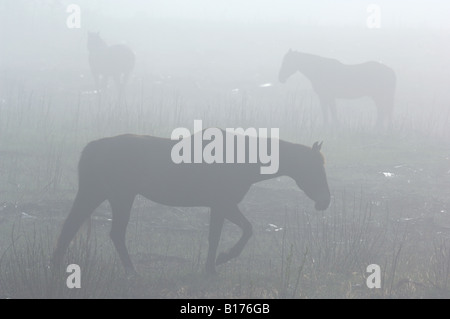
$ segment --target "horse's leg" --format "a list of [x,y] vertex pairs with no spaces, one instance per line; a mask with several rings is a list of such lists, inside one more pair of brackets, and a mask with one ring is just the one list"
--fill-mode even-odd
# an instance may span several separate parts
[[117,251],[124,267],[126,271],[132,273],[136,273],[127,249],[126,244],[126,231],[130,216],[132,206],[134,201],[135,195],[125,194],[124,195],[111,198],[109,200],[112,212],[112,225],[110,233],[110,236]]
[[217,249],[219,242],[223,226],[224,220],[224,213],[225,213],[222,209],[218,208],[211,208],[210,218],[209,233],[208,240],[209,244],[206,263],[206,272],[211,274],[215,274],[215,264]]
[[53,265],[58,266],[61,262],[63,257],[71,241],[72,241],[79,229],[86,220],[93,212],[106,198],[95,196],[94,192],[90,192],[79,190],[77,194],[69,214],[63,225],[60,236],[58,240],[57,246],[53,254]]
[[241,237],[238,241],[229,251],[220,253],[216,261],[216,265],[219,265],[239,256],[245,246],[250,238],[252,234],[252,226],[246,217],[242,214],[237,205],[229,207],[225,216],[228,220],[240,227],[242,229],[243,233]]

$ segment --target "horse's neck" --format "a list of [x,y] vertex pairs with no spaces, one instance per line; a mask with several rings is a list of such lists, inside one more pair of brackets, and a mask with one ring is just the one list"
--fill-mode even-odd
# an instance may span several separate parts
[[293,178],[302,163],[301,159],[307,151],[309,149],[305,146],[291,143],[285,141],[279,140],[279,168],[277,172],[273,174],[262,174],[258,173],[256,177],[256,182],[275,178],[283,176],[287,176]]
[[93,45],[89,49],[90,52],[101,52],[107,49],[108,47],[108,45],[101,39]]
[[297,70],[303,74],[310,79],[315,77],[318,72],[319,71],[330,63],[331,59],[321,57],[309,54],[301,53],[297,53],[296,59],[295,61]]
[[280,141],[280,145],[279,152],[280,152],[279,157],[280,166],[278,175],[283,176],[287,176],[292,178],[296,175],[300,168],[299,167],[305,162],[301,159],[306,156],[309,149],[308,147],[283,141],[284,142]]

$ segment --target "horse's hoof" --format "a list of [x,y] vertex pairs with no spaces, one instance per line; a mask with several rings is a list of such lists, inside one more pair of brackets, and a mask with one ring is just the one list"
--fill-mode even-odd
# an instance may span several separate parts
[[225,263],[229,260],[229,258],[227,254],[222,252],[223,253],[220,253],[216,260],[216,265],[219,265]]

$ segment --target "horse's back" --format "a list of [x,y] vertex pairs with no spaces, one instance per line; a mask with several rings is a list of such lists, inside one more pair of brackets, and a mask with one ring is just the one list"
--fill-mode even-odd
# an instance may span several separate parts
[[395,78],[395,73],[393,69],[386,65],[380,62],[374,61],[370,61],[360,64],[352,65],[355,69],[359,69],[363,74],[375,76],[384,77],[385,80],[391,78]]
[[171,158],[171,152],[174,145],[179,142],[169,139],[150,136],[128,134],[112,137],[104,138],[89,143],[83,151],[79,166],[80,184],[82,179],[86,180],[89,185],[98,189],[108,189],[108,193],[113,193],[129,191],[142,195],[158,203],[175,206],[210,206],[219,202],[232,200],[237,203],[246,193],[252,183],[252,178],[249,174],[258,174],[260,168],[253,164],[217,164],[195,163],[175,164]]

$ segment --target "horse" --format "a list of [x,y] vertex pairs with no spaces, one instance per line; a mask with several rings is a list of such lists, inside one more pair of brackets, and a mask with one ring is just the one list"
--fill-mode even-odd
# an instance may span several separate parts
[[323,121],[325,125],[328,123],[328,109],[331,111],[332,119],[337,125],[338,121],[335,100],[338,98],[349,99],[353,99],[368,96],[375,102],[377,109],[377,118],[376,127],[380,127],[387,123],[387,127],[392,127],[392,121],[396,83],[396,75],[393,69],[379,62],[371,61],[359,64],[344,64],[335,59],[327,58],[315,55],[294,51],[290,49],[283,58],[279,73],[279,81],[284,84],[289,77],[298,71],[310,80],[311,84],[319,99],[323,115]]
[[130,75],[133,70],[135,63],[135,54],[128,46],[120,44],[112,45],[107,45],[104,40],[100,37],[99,33],[88,32],[88,37],[87,46],[89,53],[89,65],[94,78],[97,90],[105,90],[107,86],[109,77],[112,77],[115,83],[119,93],[120,97],[124,91]]
[[[138,194],[157,203],[169,206],[188,207],[210,207],[210,216],[207,255],[205,269],[208,274],[216,273],[215,267],[239,256],[252,234],[252,225],[237,207],[252,185],[260,181],[281,176],[290,176],[310,199],[314,201],[316,210],[326,210],[330,203],[330,195],[321,147],[322,143],[314,143],[312,147],[279,140],[279,170],[271,175],[260,174],[261,162],[243,163],[174,163],[171,159],[171,150],[177,141],[166,138],[142,135],[125,134],[117,136],[104,138],[88,143],[83,150],[78,164],[78,191],[69,214],[64,223],[52,258],[54,267],[60,265],[69,245],[82,225],[102,202],[109,201],[112,212],[112,222],[110,237],[126,272],[132,274],[136,273],[125,243],[126,231],[134,199]],[[242,236],[229,251],[221,253],[215,258],[225,218],[242,230]],[[224,138],[235,138],[238,134],[222,131]],[[191,146],[201,131],[185,138],[191,138]],[[249,141],[244,149],[249,157]],[[244,135],[247,139],[259,138]]]

